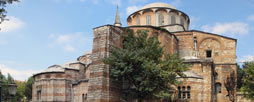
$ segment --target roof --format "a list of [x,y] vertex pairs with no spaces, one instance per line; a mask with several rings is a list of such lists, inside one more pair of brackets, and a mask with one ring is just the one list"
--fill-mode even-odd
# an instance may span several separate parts
[[[54,72],[64,72],[64,68],[63,70],[62,66],[58,65],[53,65],[49,67],[45,70],[41,72],[40,73]],[[38,74],[39,74],[39,73],[38,73]]]
[[182,73],[186,76],[183,77],[177,76],[179,78],[194,78],[203,79],[203,77],[191,71],[186,71]]
[[186,72],[182,72],[187,76],[184,77],[193,78],[203,78],[203,77],[193,72],[189,71],[184,71]]
[[86,52],[85,51],[84,55],[89,55],[90,54],[91,55],[92,54],[92,50],[90,50]]
[[79,70],[79,68],[74,67],[70,67],[70,64],[76,64],[76,63],[80,64],[84,64],[85,66],[85,64],[78,61],[71,61],[66,63],[65,63],[61,65],[54,65],[50,66],[45,70],[41,72],[34,74],[34,76],[39,74],[46,73],[59,72],[64,73],[66,69],[75,70]]
[[177,9],[173,6],[165,3],[158,2],[154,2],[156,3],[152,3],[144,6],[142,9],[144,9],[156,7],[170,8]]
[[218,36],[229,39],[237,41],[237,39],[225,36],[218,34],[208,32],[196,30],[189,30],[187,31],[181,31],[173,32],[171,33],[175,33],[188,32],[198,32],[202,33],[207,34]]

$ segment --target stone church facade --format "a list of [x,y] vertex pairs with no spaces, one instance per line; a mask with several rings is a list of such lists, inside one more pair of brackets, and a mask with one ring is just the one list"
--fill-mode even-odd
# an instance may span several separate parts
[[[79,57],[76,61],[69,62],[62,65],[55,65],[48,67],[45,71],[38,73],[33,76],[35,80],[33,87],[33,94],[32,101],[35,102],[119,102],[122,95],[122,85],[120,82],[116,82],[110,79],[109,74],[109,68],[111,67],[105,64],[100,60],[109,56],[110,46],[121,46],[121,41],[120,34],[123,34],[127,29],[131,29],[135,31],[140,30],[148,30],[150,35],[156,34],[162,46],[165,46],[164,51],[165,53],[174,54],[179,54],[180,58],[184,59],[184,62],[190,64],[189,70],[183,73],[187,76],[178,78],[182,83],[178,86],[176,86],[172,99],[165,101],[168,102],[174,101],[179,102],[229,102],[229,98],[225,87],[224,82],[231,72],[236,72],[236,46],[237,40],[233,38],[227,37],[217,34],[195,30],[189,30],[189,26],[190,20],[187,14],[168,4],[162,3],[153,3],[145,6],[141,9],[131,14],[127,19],[128,26],[122,28],[118,11],[117,12],[114,25],[106,25],[94,28],[93,39],[93,46],[92,50]],[[158,100],[153,102],[158,102]]]

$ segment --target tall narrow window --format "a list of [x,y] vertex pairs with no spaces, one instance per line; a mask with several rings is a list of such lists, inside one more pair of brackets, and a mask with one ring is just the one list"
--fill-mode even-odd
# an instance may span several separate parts
[[179,87],[178,85],[178,99],[181,99],[182,98],[181,93],[182,95],[181,89],[180,85]]
[[186,97],[186,89],[184,85],[182,88],[182,92],[183,96],[182,94],[183,97],[181,98],[185,99]]
[[164,25],[164,16],[161,14],[160,13],[158,19],[159,17],[158,25],[159,23],[159,27],[160,26]]
[[40,101],[41,99],[41,90],[38,90],[37,93],[37,100]]
[[216,83],[215,86],[215,90],[216,88],[215,92],[216,94],[221,93],[221,83]]
[[82,94],[82,102],[85,102],[87,99],[87,94]]
[[151,17],[152,16],[148,15],[146,17],[146,25],[151,25]]
[[176,18],[173,14],[171,17],[171,24],[176,24]]
[[189,85],[187,88],[187,93],[186,91],[187,95],[187,99],[190,99],[190,93],[191,87]]
[[185,87],[185,86],[180,87],[179,85],[178,90],[178,99],[183,100],[187,100],[191,98],[191,92],[190,94],[191,90],[191,87],[189,86]]
[[85,102],[85,96],[86,95],[82,94],[82,102]]
[[140,25],[140,18],[138,16],[136,20],[136,25]]
[[217,80],[218,78],[218,74],[219,73],[215,72],[214,79]]
[[206,52],[206,56],[207,58],[211,58],[212,56],[212,51],[211,50],[207,50]]

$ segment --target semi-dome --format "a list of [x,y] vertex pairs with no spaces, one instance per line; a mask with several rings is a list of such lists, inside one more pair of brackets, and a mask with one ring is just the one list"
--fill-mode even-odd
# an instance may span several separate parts
[[152,3],[144,6],[142,9],[152,8],[157,7],[169,8],[176,9],[174,6],[164,3],[158,2],[154,3]]

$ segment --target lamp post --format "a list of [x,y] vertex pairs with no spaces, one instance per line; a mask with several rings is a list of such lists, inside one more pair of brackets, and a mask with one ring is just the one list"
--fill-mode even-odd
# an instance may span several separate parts
[[12,102],[14,102],[13,99],[14,101],[14,97],[17,91],[17,86],[15,82],[13,81],[12,83],[8,85],[8,89],[9,93],[12,97]]

